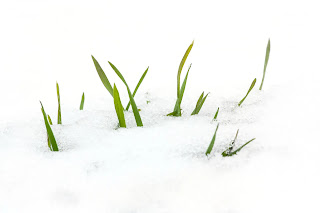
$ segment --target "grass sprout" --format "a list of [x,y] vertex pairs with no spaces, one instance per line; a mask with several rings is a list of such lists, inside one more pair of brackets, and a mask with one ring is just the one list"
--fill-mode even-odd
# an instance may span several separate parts
[[111,95],[112,97],[113,95],[113,89],[108,79],[98,62],[94,57],[93,55],[92,57],[93,61],[100,79],[105,87],[109,92]]
[[219,123],[218,123],[214,134],[212,139],[209,145],[205,154],[206,154],[207,157],[211,152],[213,148],[215,141],[217,132],[219,125]]
[[113,91],[114,103],[115,109],[118,119],[119,122],[119,126],[122,127],[126,128],[126,124],[124,114],[123,106],[122,106],[120,98],[119,93],[115,84],[114,85]]
[[199,113],[202,107],[202,106],[204,103],[209,93],[204,97],[202,96],[204,96],[204,92],[203,91],[199,98],[196,105],[194,110],[193,111],[191,115],[195,115]]
[[256,139],[254,138],[250,140],[240,147],[234,151],[230,151],[230,152],[227,150],[225,150],[222,154],[223,157],[227,157],[232,156],[236,154],[237,154],[237,151],[238,153],[241,149],[254,140]]
[[60,96],[59,87],[59,86],[57,82],[56,83],[57,94],[58,102],[58,115],[57,122],[58,124],[62,124],[61,113]]
[[110,62],[109,63],[110,65],[115,72],[125,85],[127,89],[128,94],[130,99],[130,101],[134,115],[136,122],[137,126],[143,126],[143,125],[138,108],[137,107],[132,94],[127,83],[126,82],[124,78],[118,69]]
[[213,120],[216,120],[218,116],[219,110],[219,106],[214,116]]
[[58,146],[55,139],[53,132],[48,121],[47,116],[45,112],[44,108],[40,100],[42,114],[43,114],[45,124],[47,132],[48,140],[48,146],[51,151],[59,151]]
[[238,106],[240,106],[247,97],[248,95],[255,85],[256,82],[256,78],[255,78],[252,83],[247,93],[243,99],[238,103]]
[[269,38],[266,50],[265,60],[264,67],[263,76],[261,84],[259,90],[262,90],[262,88],[264,81],[266,70],[269,58],[270,50],[270,40]]
[[189,46],[184,55],[181,61],[178,69],[177,78],[177,100],[173,112],[168,114],[168,116],[181,116],[181,107],[180,107],[182,100],[183,95],[185,88],[188,75],[189,71],[191,67],[191,63],[190,65],[183,83],[181,87],[180,88],[180,83],[181,73],[186,60],[193,46],[194,42],[194,40]]
[[53,125],[51,118],[49,115],[47,115],[49,124],[52,125]]
[[[137,92],[137,91],[145,77],[148,71],[149,67],[148,67],[141,77],[137,85],[136,86],[134,91],[132,95],[134,97]],[[131,104],[130,100],[129,103],[128,102],[126,109],[124,110],[128,111]]]
[[80,105],[80,110],[83,110],[85,98],[84,92],[83,92]]

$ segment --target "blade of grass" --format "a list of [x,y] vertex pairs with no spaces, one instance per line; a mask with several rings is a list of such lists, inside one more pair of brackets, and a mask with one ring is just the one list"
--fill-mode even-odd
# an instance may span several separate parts
[[46,114],[43,106],[40,100],[41,108],[41,110],[43,115],[46,128],[48,137],[49,138],[48,143],[50,149],[54,151],[59,151],[55,138],[49,123],[47,119],[47,115]]
[[[134,97],[138,89],[145,77],[148,71],[149,67],[148,67],[141,77],[137,85],[136,85],[135,89],[133,93],[133,97]],[[128,111],[131,103],[130,100],[128,104],[127,103],[126,111]]]
[[57,122],[58,124],[62,124],[61,113],[60,97],[59,86],[57,82],[56,83],[57,94],[58,102],[58,117]]
[[49,115],[47,115],[49,124],[52,125],[53,125],[51,118]]
[[219,112],[219,106],[214,116],[213,120],[216,120]]
[[140,116],[139,111],[137,107],[132,94],[127,83],[126,82],[124,78],[118,69],[110,62],[108,62],[113,69],[126,86],[130,100],[132,107],[132,108],[136,122],[137,126],[143,126],[143,124]]
[[[48,146],[51,152],[52,150],[53,152],[52,148],[49,137],[48,132],[47,134],[47,138]],[[51,118],[49,115],[47,115],[49,124],[52,125],[53,125]]]
[[105,87],[109,92],[111,95],[112,97],[113,95],[113,89],[108,79],[98,62],[94,57],[93,55],[92,57],[93,61],[98,74],[100,78],[100,79]]
[[208,154],[210,154],[213,148],[215,141],[218,128],[219,127],[219,123],[218,123],[214,134],[212,139],[207,150],[205,154],[208,156]]
[[232,152],[234,146],[238,135],[239,129],[238,129],[235,136],[234,140],[232,140],[231,144],[229,146],[222,154],[224,156],[226,156]]
[[176,103],[174,109],[174,111],[173,112],[168,114],[167,116],[181,116],[181,104],[185,89],[186,85],[189,72],[192,65],[191,63],[189,67],[189,68],[185,77],[185,78],[181,87],[181,91],[178,98],[177,97]]
[[227,156],[225,153],[225,156],[222,152],[222,155],[223,157],[232,156],[236,154],[237,154],[237,151],[238,153],[241,149],[254,140],[256,139],[254,138],[252,139],[251,140],[247,142],[236,150],[227,154]]
[[194,115],[199,113],[209,93],[203,98],[204,92],[203,92],[199,98],[196,106],[194,110],[191,115]]
[[126,124],[124,115],[124,111],[122,106],[120,98],[119,93],[115,84],[114,83],[113,94],[114,100],[114,104],[115,108],[119,123],[120,127],[122,127],[126,128]]
[[178,69],[177,80],[177,98],[179,98],[180,92],[180,78],[183,67],[192,48],[194,43],[194,41],[193,41],[188,48],[185,53],[181,61]]
[[83,92],[80,105],[80,110],[83,110],[85,98],[84,92]]
[[269,39],[266,50],[265,60],[264,67],[263,76],[259,90],[262,90],[262,88],[264,81],[266,70],[269,58],[270,50],[270,39]]
[[255,78],[252,83],[247,93],[243,99],[238,103],[238,106],[240,106],[246,98],[255,85],[256,81],[256,78]]

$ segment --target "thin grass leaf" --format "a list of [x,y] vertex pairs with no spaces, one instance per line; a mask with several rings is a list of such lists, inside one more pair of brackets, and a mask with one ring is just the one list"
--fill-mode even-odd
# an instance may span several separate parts
[[199,98],[198,100],[195,108],[191,115],[194,115],[199,113],[209,93],[203,98],[204,92],[203,92]]
[[123,82],[127,88],[128,93],[132,107],[132,108],[136,122],[137,126],[143,126],[143,124],[140,116],[139,111],[137,107],[132,94],[127,83],[126,82],[124,78],[118,69],[110,62],[109,63],[110,65],[119,77]]
[[262,90],[262,88],[264,81],[266,70],[269,58],[270,50],[270,39],[269,39],[266,50],[265,60],[264,67],[263,76],[261,84],[259,90]]
[[46,114],[43,106],[40,100],[41,108],[41,110],[43,115],[46,128],[48,137],[49,138],[48,143],[48,147],[49,145],[50,150],[55,151],[59,151],[54,135],[49,123],[47,119],[47,115]]
[[183,67],[192,48],[194,43],[194,41],[193,41],[186,51],[181,61],[178,69],[177,80],[177,98],[179,98],[180,92],[180,78]]
[[[133,93],[133,97],[134,97],[138,89],[145,77],[148,71],[149,67],[148,67],[141,77],[137,85],[136,85],[135,89]],[[131,103],[130,100],[128,104],[127,103],[126,111],[128,111]]]
[[216,120],[218,116],[219,110],[219,106],[214,116],[213,120]]
[[[48,132],[47,134],[47,138],[48,146],[51,151],[53,151],[52,148],[49,137]],[[52,125],[53,125],[51,118],[49,115],[47,115],[49,124]]]
[[225,156],[229,155],[232,151],[234,147],[235,143],[236,142],[239,130],[240,129],[238,129],[235,136],[234,140],[232,140],[231,144],[229,146],[222,154],[224,156]]
[[236,154],[237,154],[237,151],[238,153],[241,149],[254,140],[256,139],[254,138],[252,139],[251,140],[247,142],[236,150],[227,154],[227,155],[222,153],[222,155],[223,157],[232,156]]
[[47,115],[49,124],[52,125],[53,125],[51,118],[49,115]]
[[181,116],[181,104],[185,89],[186,85],[189,72],[192,65],[191,63],[190,65],[186,75],[182,85],[181,88],[179,96],[176,101],[175,108],[174,106],[174,110],[173,112],[168,114],[167,116]]
[[80,110],[83,110],[85,98],[84,92],[83,92],[80,105]]
[[93,55],[92,57],[93,61],[98,74],[102,82],[105,87],[109,92],[111,95],[112,97],[113,95],[113,89],[108,79],[98,62],[94,57]]
[[119,123],[120,127],[122,127],[126,128],[126,124],[124,114],[124,112],[121,102],[118,90],[117,89],[115,84],[114,83],[113,94],[114,100],[114,104],[115,108]]
[[56,83],[57,94],[58,102],[58,115],[57,122],[58,124],[62,124],[61,113],[60,96],[59,87],[59,86],[57,82]]
[[252,83],[247,93],[243,99],[238,103],[238,106],[240,106],[246,98],[255,85],[256,81],[256,78],[255,78]]
[[214,134],[212,139],[207,150],[205,154],[208,156],[208,154],[210,154],[213,148],[215,141],[218,128],[219,127],[219,123],[218,123]]

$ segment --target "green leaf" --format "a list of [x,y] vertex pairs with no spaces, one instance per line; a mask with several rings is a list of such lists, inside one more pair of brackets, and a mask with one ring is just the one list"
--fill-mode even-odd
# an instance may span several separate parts
[[167,116],[181,116],[181,107],[180,109],[181,104],[185,89],[186,85],[189,72],[190,69],[192,65],[191,63],[190,65],[186,75],[182,85],[181,88],[181,92],[179,93],[179,97],[177,98],[176,103],[174,109],[174,111],[173,112],[168,114]]
[[214,116],[214,119],[212,120],[216,120],[219,112],[219,106]]
[[191,115],[194,115],[199,113],[209,93],[203,98],[204,92],[203,92],[199,98],[198,100],[195,108]]
[[101,67],[96,59],[92,56],[93,61],[96,68],[98,74],[102,82],[105,87],[109,92],[111,95],[112,97],[113,95],[113,89],[107,77]]
[[[149,67],[148,67],[141,77],[138,83],[135,88],[135,89],[133,93],[133,97],[134,97],[138,89],[145,77],[148,71]],[[127,103],[126,111],[128,111],[130,106],[130,100],[128,104]]]
[[47,115],[49,124],[52,125],[53,125],[51,118],[49,115]]
[[254,138],[249,141],[247,142],[246,143],[236,150],[227,154],[225,153],[226,154],[222,153],[222,155],[223,157],[232,156],[236,154],[237,154],[237,151],[238,153],[241,149],[254,140],[256,139]]
[[224,156],[225,156],[229,155],[232,151],[236,141],[238,135],[239,129],[238,129],[235,136],[234,140],[232,140],[231,144],[229,146],[222,154]]
[[263,76],[261,84],[259,90],[262,90],[262,88],[264,81],[266,70],[269,58],[270,50],[270,39],[269,39],[266,50],[265,60],[264,67]]
[[124,114],[124,112],[121,102],[118,90],[117,89],[115,84],[114,83],[113,94],[114,100],[114,104],[115,108],[119,123],[120,127],[122,127],[126,128],[126,124]]
[[137,107],[132,94],[127,83],[126,82],[124,78],[118,69],[110,62],[109,63],[110,65],[119,77],[123,82],[127,88],[128,93],[132,107],[136,122],[137,126],[143,126],[143,124],[140,116],[139,111]]
[[246,98],[255,85],[256,81],[256,78],[255,78],[252,83],[247,93],[243,99],[238,103],[238,106],[240,106]]
[[81,100],[80,109],[81,110],[83,110],[85,98],[84,92],[83,92]]
[[57,122],[58,124],[62,124],[61,113],[60,97],[59,86],[57,82],[56,83],[57,94],[58,102],[58,117]]
[[50,149],[51,150],[55,151],[59,151],[54,135],[47,119],[47,116],[44,109],[42,104],[40,100],[41,108],[41,110],[43,115],[46,128],[49,141],[48,139],[48,145]]
[[212,139],[207,150],[205,154],[208,156],[208,154],[210,154],[213,148],[215,141],[218,128],[219,127],[219,123],[218,123],[214,134]]
[[177,80],[177,98],[179,98],[180,92],[180,78],[183,67],[192,48],[194,43],[194,41],[193,41],[186,51],[181,61],[178,69]]

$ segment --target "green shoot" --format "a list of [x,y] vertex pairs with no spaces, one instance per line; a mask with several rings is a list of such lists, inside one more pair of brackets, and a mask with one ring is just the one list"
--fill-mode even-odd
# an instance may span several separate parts
[[189,72],[190,69],[192,64],[190,64],[189,68],[186,75],[182,85],[181,88],[179,95],[179,96],[176,101],[175,108],[174,106],[174,110],[173,112],[168,114],[167,116],[181,116],[181,108],[180,108],[183,96],[185,89],[188,76]]
[[114,104],[117,115],[119,122],[120,127],[122,127],[126,128],[126,124],[124,114],[123,106],[122,106],[120,98],[119,93],[115,84],[114,83],[113,94],[114,100]]
[[59,151],[54,135],[47,118],[47,116],[44,109],[42,104],[40,100],[41,108],[41,110],[43,115],[46,128],[48,137],[48,145],[51,151]]
[[56,83],[57,94],[58,102],[58,117],[57,122],[58,124],[62,124],[61,116],[61,112],[60,97],[59,86],[57,82]]
[[213,120],[216,120],[218,116],[219,110],[219,106],[214,116]]
[[84,92],[82,95],[80,106],[80,110],[83,110],[85,98]]
[[[134,97],[138,89],[145,77],[148,71],[149,67],[148,67],[141,77],[137,85],[136,86],[132,96]],[[128,104],[127,103],[126,111],[128,111],[130,106],[130,102],[131,104],[130,100]]]
[[96,68],[98,74],[102,82],[105,87],[109,92],[111,95],[112,97],[113,95],[113,89],[109,81],[101,67],[96,59],[92,56],[93,61]]
[[183,67],[192,48],[194,43],[194,41],[193,41],[186,51],[181,61],[178,69],[177,80],[177,98],[179,98],[180,92],[180,78]]
[[[49,137],[48,132],[47,134],[47,138],[48,146],[51,151],[53,151],[52,148]],[[51,118],[49,115],[47,115],[49,124],[52,125],[53,125]]]
[[234,151],[232,152],[228,152],[224,151],[222,154],[223,157],[232,156],[236,154],[237,154],[237,151],[238,153],[241,149],[254,140],[256,139],[255,138],[251,139],[251,140],[247,142],[243,145]]
[[110,65],[119,77],[123,82],[125,85],[127,89],[130,100],[135,118],[137,126],[143,126],[143,124],[140,116],[139,111],[137,107],[132,94],[127,83],[126,82],[124,78],[118,69],[110,62],[109,63]]
[[49,115],[47,115],[49,124],[52,125],[53,125],[51,118]]
[[224,156],[225,156],[229,155],[232,151],[236,141],[238,135],[239,129],[238,129],[236,133],[236,135],[234,139],[235,140],[232,140],[231,144],[229,146],[222,154]]
[[266,50],[265,60],[264,67],[263,76],[261,84],[259,90],[262,90],[262,87],[264,82],[265,74],[269,58],[270,50],[270,39],[269,39]]
[[191,115],[195,115],[199,113],[202,107],[202,106],[204,103],[209,93],[203,98],[204,94],[204,91],[199,98],[198,100],[195,108]]
[[213,148],[215,141],[218,128],[219,127],[219,123],[218,123],[214,134],[212,139],[207,150],[205,154],[208,156],[208,154],[210,154]]
[[252,83],[247,93],[243,99],[238,103],[238,106],[240,106],[246,98],[255,85],[256,81],[256,78],[255,78]]

